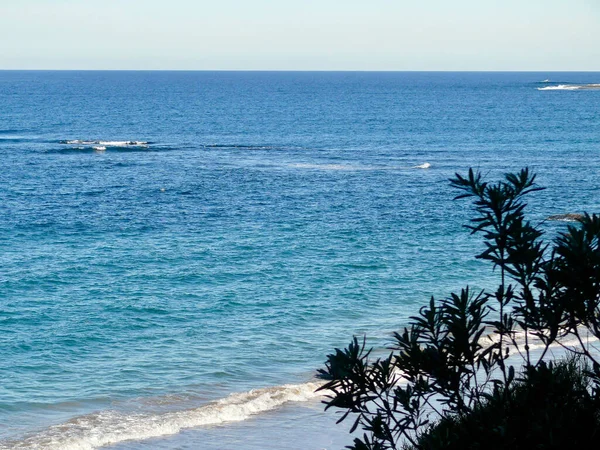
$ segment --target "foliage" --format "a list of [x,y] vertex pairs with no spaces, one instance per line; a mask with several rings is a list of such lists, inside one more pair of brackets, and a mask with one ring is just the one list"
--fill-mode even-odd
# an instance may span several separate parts
[[[477,442],[486,448],[525,448],[525,442],[536,442],[544,432],[555,435],[555,428],[585,424],[594,436],[600,423],[600,365],[587,336],[600,339],[600,216],[585,214],[577,226],[571,225],[549,244],[542,240],[543,232],[525,218],[525,196],[541,189],[527,168],[490,184],[471,169],[466,177],[457,174],[450,182],[460,193],[456,198],[472,198],[476,215],[467,226],[472,233],[483,235],[485,249],[477,258],[491,262],[498,276],[498,287],[492,291],[473,292],[469,287],[438,302],[433,298],[411,320],[409,327],[395,334],[389,357],[371,360],[369,350],[355,338],[346,349],[335,349],[318,375],[327,382],[321,389],[328,391],[326,409],[334,407],[345,410],[340,422],[350,415],[354,420],[351,432],[361,427],[365,433],[350,448],[355,450],[408,448],[422,449],[479,448]],[[585,370],[584,374],[573,361],[558,364],[546,363],[550,346],[562,346],[568,354],[578,357]],[[522,432],[524,427],[517,417],[530,421],[531,433]],[[550,439],[543,448],[557,448],[559,440]],[[563,400],[567,406],[563,414],[558,414]],[[501,447],[492,447],[488,439],[493,439]],[[576,342],[576,346],[564,345],[569,340]],[[588,420],[578,420],[581,412]],[[557,402],[553,409],[546,402]]]
[[433,450],[455,450],[474,449],[497,450],[510,449],[514,450],[586,448],[590,442],[596,442],[600,436],[600,399],[593,387],[589,373],[576,357],[565,361],[547,363],[542,362],[536,367],[531,366],[525,371],[523,379],[514,383],[506,395],[502,388],[480,406],[476,406],[469,414],[462,416],[446,416],[425,432],[418,441],[418,448]]

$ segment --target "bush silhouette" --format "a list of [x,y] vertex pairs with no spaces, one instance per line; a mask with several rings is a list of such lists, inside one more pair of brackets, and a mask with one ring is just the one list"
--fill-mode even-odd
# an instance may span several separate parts
[[[327,391],[326,410],[333,407],[345,410],[339,422],[350,416],[353,420],[351,433],[361,426],[364,436],[356,439],[350,449],[526,449],[576,448],[595,440],[600,432],[600,364],[592,343],[600,337],[600,216],[585,214],[548,244],[544,240],[542,231],[525,218],[525,196],[541,189],[527,168],[494,183],[485,182],[479,173],[470,170],[467,176],[456,175],[449,183],[461,192],[456,199],[468,198],[473,200],[475,216],[467,226],[472,233],[483,235],[485,250],[476,257],[490,262],[498,275],[498,287],[492,291],[473,292],[468,287],[440,301],[431,298],[403,331],[395,333],[390,356],[373,360],[364,343],[355,338],[348,347],[329,355],[324,369],[319,370],[319,376],[326,381],[322,389]],[[564,360],[555,362],[549,361],[551,346],[563,349]]]

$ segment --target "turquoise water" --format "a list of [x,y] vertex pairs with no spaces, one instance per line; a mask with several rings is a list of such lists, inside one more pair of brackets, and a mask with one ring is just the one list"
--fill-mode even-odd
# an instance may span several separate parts
[[[540,221],[552,214],[600,210],[600,90],[543,89],[560,85],[599,83],[599,73],[267,73],[189,72],[0,72],[0,353],[0,448],[96,448],[109,443],[117,448],[294,448],[269,439],[270,431],[293,422],[310,441],[304,448],[342,445],[320,436],[317,424],[324,422],[310,381],[330,350],[366,333],[378,348],[432,295],[441,296],[468,283],[487,286],[492,276],[473,256],[479,245],[462,227],[470,217],[466,203],[453,202],[447,179],[475,166],[491,177],[529,165],[548,189],[531,198],[532,217]],[[544,226],[551,232],[564,225],[548,221]]]

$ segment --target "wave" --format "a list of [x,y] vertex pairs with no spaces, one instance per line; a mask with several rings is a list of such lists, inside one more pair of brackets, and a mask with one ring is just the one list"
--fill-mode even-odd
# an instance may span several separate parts
[[412,168],[421,169],[429,169],[431,166],[431,164],[426,162],[420,165],[415,166]]
[[[524,351],[525,344],[528,344],[530,351],[542,350],[546,346],[540,339],[535,337],[530,331],[526,338],[526,333],[522,330],[514,332],[513,337],[514,341],[519,347],[520,351]],[[550,349],[561,349],[565,347],[577,348],[580,344],[578,340],[575,336],[568,336],[568,338],[559,338],[557,342],[553,343],[550,347]],[[590,347],[597,343],[598,339],[591,334],[584,328],[579,329],[579,333],[584,343]],[[491,344],[499,341],[499,335],[495,334],[488,334],[487,339]],[[507,346],[511,348],[511,354],[515,355],[516,349],[513,343],[507,343]]]
[[35,142],[30,139],[26,138],[18,137],[3,137],[0,133],[0,143],[22,143]]
[[537,90],[543,91],[548,90],[600,90],[600,84],[558,84],[560,85],[542,87],[538,87]]
[[543,91],[544,90],[576,90],[580,89],[580,85],[557,85],[555,86],[550,86],[537,88],[537,90]]
[[28,132],[31,130],[23,129],[0,129],[0,135],[7,134],[19,134]]
[[152,142],[146,141],[128,141],[106,140],[84,140],[77,139],[73,140],[69,140],[51,141],[55,144],[57,143],[61,145],[60,147],[51,148],[44,151],[47,153],[57,153],[61,154],[94,152],[98,153],[110,150],[114,152],[155,151],[169,150],[173,148],[169,146],[154,146]]
[[20,441],[0,442],[0,449],[63,450],[89,450],[130,440],[138,441],[177,434],[184,429],[246,420],[254,415],[275,409],[288,402],[304,402],[323,395],[314,391],[323,384],[318,382],[309,382],[304,384],[286,385],[261,389],[257,389],[242,393],[237,393],[198,408],[157,414],[125,413],[114,411],[102,411],[76,417],[66,422],[50,427],[39,433]]
[[102,147],[106,148],[107,147],[147,147],[150,143],[146,141],[114,141],[92,140],[66,140],[59,142],[63,144],[83,146]]
[[575,222],[580,221],[582,220],[584,216],[583,214],[573,213],[569,213],[565,214],[561,214],[553,215],[548,217],[547,220],[554,221]]
[[[67,421],[47,428],[24,439],[0,442],[0,450],[91,450],[128,441],[138,441],[175,435],[186,429],[244,421],[258,414],[274,410],[288,403],[297,402],[306,402],[328,394],[317,390],[324,382],[313,381],[302,384],[292,384],[252,390],[234,394],[196,408],[157,413],[122,412],[111,410],[105,410],[75,417]],[[179,397],[148,399],[140,404],[167,406],[177,406],[180,401]],[[545,346],[540,340],[529,334],[528,345],[532,352],[541,351]],[[512,336],[522,352],[526,341],[524,331],[518,331]],[[582,339],[591,347],[597,343],[597,339],[582,330]],[[579,346],[579,340],[572,338],[560,341],[563,346],[575,347]],[[499,336],[495,334],[487,334],[489,345],[498,341]],[[513,345],[507,343],[514,358],[518,353]],[[396,383],[401,384],[406,383],[399,371]],[[551,348],[560,349],[560,345],[554,344]]]
[[[113,152],[140,152],[142,151],[147,152],[151,149],[144,147],[115,147],[93,146],[70,146],[72,147],[51,148],[44,150],[44,153],[51,154],[73,154],[96,153],[104,153],[108,148]],[[156,151],[156,148],[152,148],[151,151]]]

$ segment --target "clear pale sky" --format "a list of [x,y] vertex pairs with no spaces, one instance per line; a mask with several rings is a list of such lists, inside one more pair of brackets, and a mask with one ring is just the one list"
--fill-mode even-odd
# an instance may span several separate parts
[[0,69],[178,69],[201,70],[552,70],[600,70],[600,0],[256,0],[7,0],[0,0]]

